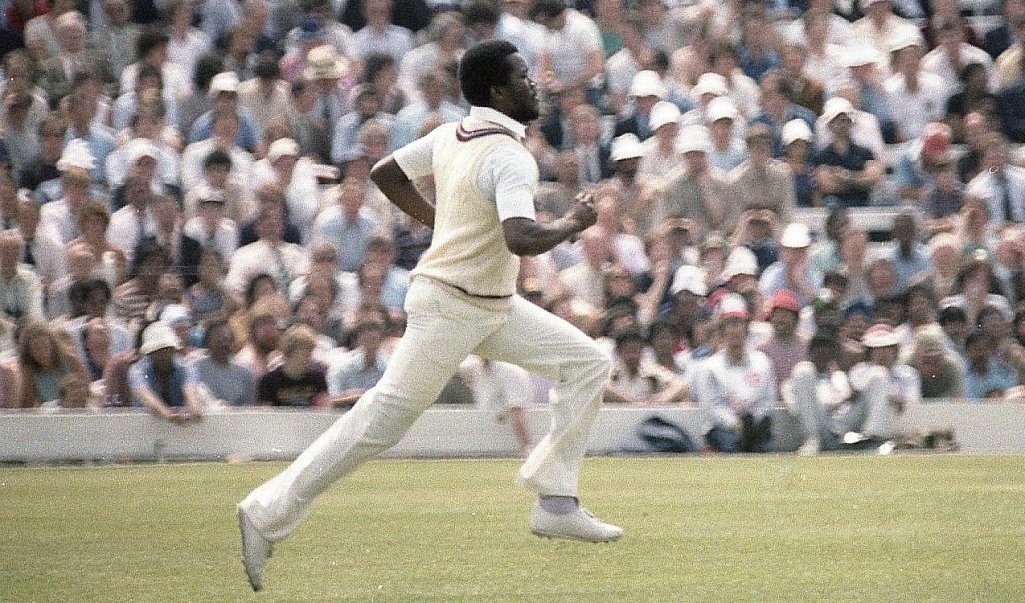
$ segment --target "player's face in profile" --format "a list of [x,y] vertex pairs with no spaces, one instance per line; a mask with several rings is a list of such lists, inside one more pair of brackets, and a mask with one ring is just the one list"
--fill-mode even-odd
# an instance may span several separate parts
[[514,119],[522,123],[533,121],[539,117],[539,103],[534,82],[529,78],[526,62],[520,54],[516,53],[508,56],[506,60],[510,62],[512,66],[508,83],[505,87],[509,98],[509,107],[507,114]]

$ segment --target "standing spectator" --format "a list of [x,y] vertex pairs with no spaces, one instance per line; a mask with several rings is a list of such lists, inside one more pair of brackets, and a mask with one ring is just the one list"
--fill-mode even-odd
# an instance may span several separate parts
[[695,397],[698,403],[708,414],[709,428],[705,436],[706,442],[714,449],[721,452],[768,452],[772,433],[770,412],[776,403],[776,379],[769,359],[761,352],[747,347],[750,315],[745,302],[739,295],[729,294],[720,301],[718,317],[724,347],[705,362],[696,378]]
[[825,198],[826,206],[839,205],[847,207],[869,206],[872,189],[879,183],[884,174],[882,167],[872,151],[853,142],[851,138],[852,114],[853,108],[847,100],[840,98],[834,98],[827,101],[823,117],[835,139],[815,156],[814,162],[817,166],[816,178]]
[[896,272],[896,290],[905,291],[912,283],[928,276],[933,270],[932,263],[929,258],[924,246],[919,242],[918,227],[914,214],[908,213],[903,213],[895,217],[891,233],[896,243],[892,253],[892,258]]
[[257,399],[260,404],[276,406],[307,407],[318,407],[327,404],[328,387],[323,366],[313,361],[312,355],[316,345],[316,334],[310,326],[298,325],[289,328],[282,337],[281,344],[282,364],[264,375],[259,379],[257,387]]
[[539,83],[542,90],[550,94],[559,94],[565,89],[578,87],[586,89],[587,103],[598,106],[604,61],[604,55],[600,32],[596,24],[585,15],[567,6],[560,0],[537,0],[530,6],[530,18],[544,26],[548,30],[544,46],[539,57]]
[[246,406],[256,403],[256,385],[252,375],[247,369],[234,362],[232,358],[235,342],[233,333],[228,323],[223,321],[210,323],[206,330],[204,346],[209,352],[207,356],[196,361],[193,366],[198,383],[206,388],[208,394],[218,403],[225,406]]
[[193,372],[177,354],[181,346],[178,338],[170,327],[159,321],[145,327],[139,352],[141,358],[130,367],[128,374],[129,386],[134,403],[145,408],[159,417],[169,421],[181,423],[199,420],[202,416],[202,405]]
[[21,264],[24,242],[16,230],[0,231],[0,303],[0,322],[22,325],[32,321],[41,321],[45,319],[43,308],[43,297],[39,279],[31,269]]

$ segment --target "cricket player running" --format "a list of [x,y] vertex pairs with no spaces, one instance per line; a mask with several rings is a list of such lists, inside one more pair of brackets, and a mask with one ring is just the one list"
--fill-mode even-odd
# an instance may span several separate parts
[[[432,243],[413,272],[405,306],[408,316],[407,328],[381,380],[285,470],[256,489],[237,506],[245,569],[253,590],[260,590],[266,561],[274,543],[285,538],[309,512],[317,496],[368,459],[393,446],[437,396],[468,354],[512,363],[552,379],[550,429],[518,471],[517,483],[539,494],[528,521],[532,534],[600,543],[619,539],[623,530],[598,520],[578,504],[576,496],[580,469],[610,369],[610,360],[590,338],[568,323],[515,295],[520,256],[540,254],[595,223],[596,213],[589,195],[579,195],[565,216],[547,224],[536,223],[533,198],[538,182],[538,165],[523,144],[526,124],[539,116],[536,89],[515,46],[505,41],[487,41],[470,48],[458,66],[461,91],[471,105],[470,114],[459,123],[447,123],[377,163],[370,177],[398,208],[434,230]],[[412,180],[434,174],[437,205],[428,204],[413,186]]]

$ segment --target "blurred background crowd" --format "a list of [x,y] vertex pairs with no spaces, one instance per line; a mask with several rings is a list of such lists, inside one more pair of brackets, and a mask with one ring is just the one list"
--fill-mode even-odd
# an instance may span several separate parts
[[[1025,142],[1025,3],[1021,0],[592,0],[569,5],[558,0],[6,0],[0,15],[0,132],[0,408],[144,407],[173,421],[192,421],[213,409],[247,404],[344,409],[378,380],[403,329],[406,282],[432,233],[394,209],[367,176],[385,154],[468,112],[455,78],[459,56],[474,41],[501,37],[517,45],[532,71],[544,108],[524,142],[539,163],[538,220],[560,216],[580,191],[593,192],[600,217],[594,227],[543,255],[522,258],[520,293],[604,342],[615,362],[605,402],[631,405],[692,404],[708,410],[707,444],[719,450],[765,450],[771,410],[785,405],[802,421],[808,453],[840,445],[848,432],[875,443],[908,406],[932,399],[1019,400],[1025,371],[1025,173],[1018,145]],[[522,443],[529,446],[521,409],[547,403],[547,384],[512,367],[471,358],[443,397],[488,404],[512,420]]]

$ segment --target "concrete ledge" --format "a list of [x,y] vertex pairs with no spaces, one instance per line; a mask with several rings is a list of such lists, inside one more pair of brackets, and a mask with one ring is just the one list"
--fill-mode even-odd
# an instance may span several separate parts
[[[91,460],[222,459],[235,455],[258,459],[293,459],[338,418],[338,413],[252,409],[210,414],[197,424],[173,425],[140,411],[80,412],[41,413],[12,411],[0,414],[0,462],[33,462]],[[426,412],[388,456],[429,457],[516,456],[519,450],[509,425],[498,423],[490,413],[466,407],[434,407]],[[971,453],[1025,453],[1025,406],[1016,404],[977,404],[952,402],[921,405],[902,419],[901,427],[907,432],[935,428],[952,429],[963,451]],[[605,407],[591,440],[590,453],[617,453],[636,442],[636,428],[643,419],[655,413],[682,426],[699,442],[704,413],[694,408],[664,407],[640,408]],[[777,450],[794,450],[799,442],[795,419],[780,409],[774,422],[774,437]],[[535,408],[527,414],[532,433],[539,435],[547,428],[548,410]]]

